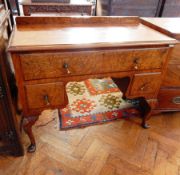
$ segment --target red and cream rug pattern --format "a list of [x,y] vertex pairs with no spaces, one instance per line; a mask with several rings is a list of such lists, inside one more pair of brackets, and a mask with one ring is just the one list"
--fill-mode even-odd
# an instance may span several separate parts
[[60,110],[60,129],[64,129],[76,127],[81,127],[93,124],[103,123],[109,121],[125,117],[129,115],[129,111],[133,105],[122,99],[123,94],[116,85],[110,77],[102,79],[89,79],[84,81],[78,82],[69,82],[66,87],[67,94],[69,103],[67,107]]

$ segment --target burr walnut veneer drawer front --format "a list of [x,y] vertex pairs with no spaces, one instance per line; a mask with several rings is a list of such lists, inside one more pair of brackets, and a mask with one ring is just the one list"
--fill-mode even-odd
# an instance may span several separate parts
[[157,73],[159,72],[155,73],[149,73],[135,74],[135,75],[133,79],[131,88],[130,93],[131,96],[143,96],[149,98],[153,98],[157,96],[157,93],[160,86],[161,80],[161,73]]
[[28,108],[31,109],[43,108],[54,107],[52,106],[56,107],[62,105],[64,102],[64,84],[61,82],[58,82],[54,83],[37,84],[33,85],[26,85],[25,88],[27,99]]
[[113,72],[125,71],[134,70],[140,70],[157,69],[161,68],[167,54],[167,48],[161,48],[159,49],[149,49],[123,50],[93,51],[73,52],[43,53],[25,54],[21,54],[20,58],[25,81],[26,80],[40,79],[47,78],[51,78],[72,75],[81,75],[102,73]]

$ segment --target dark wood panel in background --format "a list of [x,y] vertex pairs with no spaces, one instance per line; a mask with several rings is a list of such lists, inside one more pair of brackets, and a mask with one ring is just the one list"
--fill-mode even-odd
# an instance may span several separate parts
[[148,0],[144,1],[140,0],[112,0],[111,9],[111,15],[114,16],[142,16],[146,17],[151,16],[155,16],[159,0]]
[[165,0],[165,3],[162,15],[162,17],[179,17],[180,15],[180,0]]
[[97,0],[97,15],[103,16],[107,15],[114,16],[147,16],[155,16],[158,8],[159,0],[141,1],[143,0],[125,0],[127,1],[121,0]]
[[19,155],[18,156],[23,154],[23,148],[22,144],[20,140],[20,130],[19,126],[20,126],[16,117],[15,111],[12,98],[11,91],[16,86],[12,86],[12,82],[16,83],[12,80],[13,75],[10,68],[7,55],[6,53],[6,49],[8,37],[7,32],[7,24],[9,20],[9,11],[4,9],[4,7],[1,3],[2,7],[0,10],[1,15],[0,16],[0,22],[1,20],[0,29],[0,153],[6,153],[15,155]]
[[97,0],[97,8],[96,12],[97,16],[132,16],[151,17],[156,17],[154,16],[161,17],[159,16],[168,17],[176,17],[180,16],[180,0]]

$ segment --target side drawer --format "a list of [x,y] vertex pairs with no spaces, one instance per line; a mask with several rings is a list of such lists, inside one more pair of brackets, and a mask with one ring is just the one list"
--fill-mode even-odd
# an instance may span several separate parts
[[20,57],[23,75],[25,80],[29,80],[38,79],[59,77],[73,75],[83,75],[103,73],[117,72],[135,70],[161,69],[167,54],[167,48],[159,48],[157,49],[140,49],[132,50],[134,49],[124,50],[119,49],[115,50],[107,50],[91,51],[71,52],[45,53],[25,54],[21,54]]
[[180,89],[161,89],[158,96],[159,103],[158,108],[159,109],[170,110],[168,109],[176,110],[180,110]]
[[149,98],[153,98],[156,97],[160,86],[161,80],[161,73],[157,72],[159,73],[147,73],[139,74],[135,74],[133,79],[130,91],[130,96],[141,96]]
[[27,104],[29,109],[33,109],[44,108],[54,107],[62,105],[64,102],[64,84],[61,82],[56,82],[54,83],[37,84],[31,85],[26,85],[25,88],[27,100]]

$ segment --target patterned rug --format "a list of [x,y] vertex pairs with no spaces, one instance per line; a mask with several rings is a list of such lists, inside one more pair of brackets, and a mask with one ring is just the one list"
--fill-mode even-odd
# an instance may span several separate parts
[[119,119],[123,117],[131,116],[131,112],[133,105],[129,102],[122,99],[123,94],[116,85],[111,78],[105,78],[103,79],[90,79],[80,82],[69,82],[66,87],[67,94],[69,103],[66,108],[60,110],[60,129],[64,129],[76,127],[82,127],[93,124],[97,124]]

